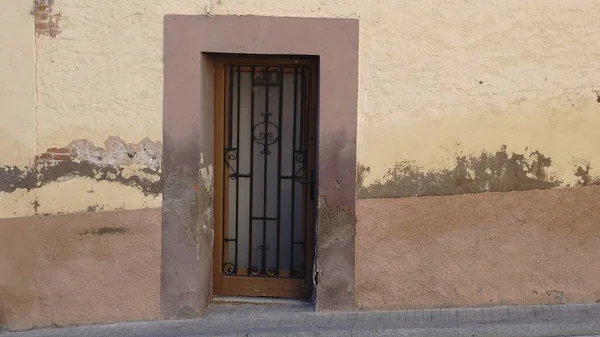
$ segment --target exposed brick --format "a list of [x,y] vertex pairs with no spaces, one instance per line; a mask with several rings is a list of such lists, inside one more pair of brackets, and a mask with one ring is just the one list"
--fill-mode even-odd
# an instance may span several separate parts
[[48,35],[52,37],[55,37],[61,32],[58,25],[61,18],[61,13],[53,14],[52,7],[55,0],[34,0],[34,10],[33,10],[35,26],[35,30],[36,34],[41,35]]
[[45,12],[38,12],[40,11],[36,12],[35,17],[36,22],[41,21],[48,20],[48,14]]
[[71,159],[70,155],[60,154],[55,154],[54,156],[53,154],[53,159],[58,161],[62,161],[69,160]]
[[46,150],[48,151],[46,152],[51,153],[70,153],[70,149],[66,148],[50,148]]
[[52,159],[52,155],[48,153],[44,153],[40,155],[39,154],[38,159],[46,160],[48,160]]
[[35,28],[37,32],[46,32],[48,28],[48,23],[46,22],[36,22],[35,24]]

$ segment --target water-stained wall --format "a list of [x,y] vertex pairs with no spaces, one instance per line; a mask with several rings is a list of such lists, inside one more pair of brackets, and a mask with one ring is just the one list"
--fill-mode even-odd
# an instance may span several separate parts
[[[128,144],[136,144],[146,138],[161,142],[162,126],[162,31],[164,14],[211,14],[359,18],[361,23],[358,158],[362,170],[360,198],[450,194],[598,184],[600,157],[595,149],[600,143],[596,126],[600,121],[600,88],[597,84],[598,41],[594,29],[599,13],[593,0],[549,3],[536,0],[489,4],[483,1],[450,3],[385,1],[375,4],[352,0],[341,6],[335,1],[279,2],[276,7],[265,1],[209,1],[140,3],[123,1],[109,6],[91,1],[21,0],[11,5],[20,15],[7,18],[3,35],[8,45],[20,44],[2,53],[13,76],[3,78],[6,115],[13,118],[16,127],[3,126],[7,138],[2,145],[4,171],[18,165],[18,173],[34,165],[34,158],[50,148],[62,148],[76,140],[86,140],[100,147],[110,137],[118,137]],[[35,215],[36,196],[17,188],[12,197],[1,191],[2,216]],[[137,202],[125,208],[146,207],[149,201],[141,191],[133,191],[120,184],[111,184],[112,194],[136,193]],[[122,206],[89,204],[85,197],[79,210],[97,206],[112,209]],[[75,187],[78,195],[84,195],[83,182]],[[69,212],[69,208],[59,207],[48,212]],[[517,171],[521,183],[508,176]],[[539,155],[547,160],[535,168]],[[44,200],[36,200],[44,208]]]
[[[358,145],[357,269],[356,278],[357,304],[367,308],[451,305],[480,305],[490,303],[487,296],[464,292],[456,278],[440,278],[445,300],[431,295],[426,302],[410,302],[424,280],[417,278],[406,279],[407,286],[393,289],[372,283],[375,276],[382,284],[397,276],[386,268],[403,271],[413,266],[416,260],[386,260],[381,257],[397,244],[390,241],[375,241],[368,233],[389,230],[388,238],[404,237],[427,238],[447,252],[465,249],[465,243],[434,228],[456,228],[466,212],[477,213],[461,224],[460,231],[468,232],[474,222],[490,226],[471,234],[474,242],[484,242],[494,228],[504,226],[503,213],[512,213],[515,205],[528,204],[524,213],[531,214],[538,209],[529,202],[555,198],[563,211],[546,220],[525,216],[509,221],[517,234],[533,225],[538,251],[567,239],[548,235],[550,227],[563,230],[578,219],[590,224],[584,229],[574,226],[573,235],[595,238],[593,208],[598,198],[593,185],[600,184],[600,40],[597,29],[600,11],[595,0],[465,1],[341,1],[333,0],[283,1],[249,0],[135,1],[103,2],[88,0],[17,0],[7,2],[0,11],[0,135],[0,219],[0,238],[19,234],[30,217],[43,223],[53,217],[83,213],[100,216],[93,226],[77,217],[82,229],[69,232],[72,240],[99,239],[91,246],[109,250],[112,236],[79,235],[78,232],[103,233],[118,230],[113,234],[133,244],[139,231],[118,232],[130,218],[129,213],[141,209],[154,215],[162,201],[163,21],[166,14],[290,16],[352,18],[360,19],[359,64]],[[500,276],[483,285],[469,284],[473,289],[495,289],[492,303],[550,302],[545,296],[506,295],[500,289]],[[595,300],[600,284],[587,283],[574,295],[550,282],[541,281],[531,291],[564,291],[563,300]],[[469,275],[474,264],[494,261],[495,257],[468,249],[461,255],[462,263],[450,258],[443,265]],[[566,267],[547,275],[513,258],[514,267],[505,270],[515,281],[526,277],[549,280]],[[473,209],[460,206],[474,197],[462,194],[478,195],[477,203],[499,202],[500,215],[488,207]],[[534,253],[520,243],[524,235],[502,237],[505,242],[517,240],[512,257]],[[0,275],[0,296],[16,291],[20,278],[4,279]],[[418,252],[417,261],[433,261],[441,251],[423,249]],[[575,264],[572,275],[594,273],[592,264]],[[160,222],[146,221],[150,241],[160,232]],[[568,259],[547,256],[542,264],[551,270],[550,261],[566,266]],[[516,197],[513,201],[499,201],[485,192],[497,192]],[[598,253],[591,244],[581,249],[582,261]],[[0,264],[0,268],[14,268],[17,252]],[[161,258],[148,252],[148,263],[157,269]],[[15,321],[0,308],[0,324]],[[427,210],[439,204],[434,217],[425,217]],[[378,213],[387,214],[382,224],[373,222]],[[321,181],[322,186],[337,187],[338,181]],[[148,285],[148,293],[157,294],[155,283]],[[124,257],[116,250],[108,259]],[[566,276],[561,282],[579,284]],[[396,205],[399,214],[390,211],[390,204]],[[132,281],[142,274],[131,273]],[[151,309],[144,317],[156,315]]]

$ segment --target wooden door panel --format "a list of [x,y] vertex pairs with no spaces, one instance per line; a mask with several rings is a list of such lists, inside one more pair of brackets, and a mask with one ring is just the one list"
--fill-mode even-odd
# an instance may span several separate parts
[[316,135],[317,61],[310,58],[279,58],[216,56],[215,63],[215,230],[213,266],[213,291],[215,295],[308,298],[312,292],[312,269],[314,250]]

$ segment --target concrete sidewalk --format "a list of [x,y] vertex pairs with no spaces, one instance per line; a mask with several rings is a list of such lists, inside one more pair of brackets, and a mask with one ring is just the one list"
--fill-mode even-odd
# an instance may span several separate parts
[[0,332],[0,337],[35,337],[39,336],[58,337],[184,337],[203,336],[398,336],[492,336],[496,337],[507,336],[587,336],[600,335],[600,303],[584,304],[521,306],[509,306],[485,308],[418,310],[395,311],[329,313],[315,313],[311,305],[245,305],[223,304],[213,307],[204,318],[193,320],[125,323],[38,330],[25,332]]

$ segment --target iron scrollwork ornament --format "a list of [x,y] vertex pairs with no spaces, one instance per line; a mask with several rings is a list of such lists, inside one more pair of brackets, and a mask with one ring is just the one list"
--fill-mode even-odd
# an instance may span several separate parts
[[225,162],[229,168],[230,173],[228,177],[232,180],[236,180],[238,176],[237,173],[231,164],[231,161],[234,161],[238,159],[238,149],[236,148],[226,148],[225,150],[225,154],[224,159],[225,157]]
[[264,121],[258,123],[253,126],[252,137],[255,142],[265,147],[261,150],[261,154],[269,155],[271,152],[268,147],[278,142],[280,137],[279,133],[279,127],[274,123],[269,121],[269,118],[272,117],[272,113],[260,113],[264,117]]
[[256,76],[254,78],[254,85],[281,85],[281,76],[279,68],[263,68],[256,72]]
[[276,268],[274,267],[270,267],[265,271],[265,275],[269,277],[274,277],[278,276],[278,272]]
[[259,276],[260,274],[259,268],[253,266],[249,268],[249,275],[252,276]]
[[236,273],[236,269],[233,263],[225,263],[223,266],[223,274],[226,275],[230,275],[228,276],[235,275]]
[[299,166],[294,173],[294,180],[297,182],[301,182],[304,177],[303,176],[303,172],[305,164],[305,152],[303,151],[295,151],[294,159],[297,163],[301,164]]

